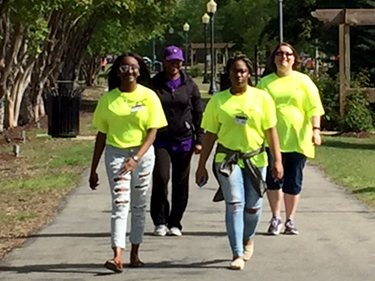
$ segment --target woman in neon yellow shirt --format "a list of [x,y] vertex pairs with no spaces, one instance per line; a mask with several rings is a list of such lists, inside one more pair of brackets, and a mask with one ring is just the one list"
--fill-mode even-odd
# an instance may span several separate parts
[[167,122],[159,99],[155,92],[139,83],[143,83],[149,79],[149,74],[146,65],[141,57],[130,53],[118,57],[114,63],[108,77],[110,91],[101,97],[95,110],[93,118],[93,124],[98,129],[91,169],[89,182],[92,189],[96,189],[98,185],[98,176],[96,172],[100,158],[105,147],[105,162],[112,198],[111,233],[111,244],[114,254],[114,258],[106,261],[105,267],[116,272],[123,272],[122,253],[125,246],[127,221],[128,213],[131,206],[131,223],[130,240],[132,244],[130,256],[130,266],[139,267],[145,264],[139,259],[138,250],[143,238],[147,200],[146,195],[150,186],[155,157],[152,145],[156,137],[157,129],[166,126]]
[[251,258],[254,246],[253,239],[260,220],[262,208],[262,199],[266,168],[268,164],[263,144],[267,140],[275,157],[274,178],[281,178],[283,173],[277,133],[275,128],[276,122],[275,106],[271,97],[265,92],[249,86],[250,76],[252,69],[251,61],[244,55],[238,55],[228,61],[227,68],[230,78],[231,88],[216,94],[210,99],[205,110],[201,126],[206,131],[202,142],[203,146],[196,174],[196,183],[201,186],[208,178],[208,173],[206,169],[206,163],[216,139],[218,143],[215,158],[215,173],[220,184],[226,205],[226,226],[233,257],[230,267],[235,270],[243,269],[245,261]]
[[282,222],[280,217],[282,198],[282,191],[284,194],[284,199],[286,218],[284,233],[297,235],[298,231],[295,226],[294,219],[301,191],[304,166],[307,158],[313,158],[315,154],[315,146],[321,145],[320,128],[320,118],[324,113],[318,90],[315,85],[308,76],[296,71],[297,54],[294,48],[290,45],[286,43],[282,43],[274,49],[271,55],[270,68],[273,72],[261,79],[258,85],[259,88],[268,92],[274,100],[276,105],[277,121],[276,127],[279,135],[284,167],[284,177],[282,181],[274,182],[271,176],[268,172],[267,181],[268,187],[267,196],[273,215],[267,232],[272,235],[277,235],[281,232]]

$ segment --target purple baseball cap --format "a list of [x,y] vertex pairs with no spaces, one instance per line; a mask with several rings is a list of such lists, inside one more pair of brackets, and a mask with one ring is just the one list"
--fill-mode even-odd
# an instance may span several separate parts
[[172,45],[165,48],[164,57],[164,58],[166,61],[175,60],[184,61],[184,56],[182,51],[179,47],[175,46]]

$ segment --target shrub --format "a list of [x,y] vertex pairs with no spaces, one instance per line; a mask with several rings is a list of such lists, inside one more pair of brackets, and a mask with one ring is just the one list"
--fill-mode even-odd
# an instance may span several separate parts
[[203,70],[202,66],[197,64],[198,65],[195,65],[191,66],[189,70],[188,71],[189,75],[194,78],[197,77],[202,76],[203,72]]
[[323,106],[326,114],[322,118],[322,128],[329,130],[340,130],[339,100],[339,80],[335,77],[331,77],[326,73],[324,73],[314,77],[313,78],[320,92]]
[[369,86],[369,76],[367,72],[361,72],[355,76],[351,84],[351,87],[357,89],[355,93],[346,97],[345,112],[345,129],[352,131],[368,131],[373,129],[374,115],[372,111],[363,88]]
[[346,97],[345,116],[345,122],[346,130],[355,131],[368,131],[373,129],[373,120],[374,122],[373,113],[371,110],[370,106],[365,94],[362,90],[358,89],[358,92]]

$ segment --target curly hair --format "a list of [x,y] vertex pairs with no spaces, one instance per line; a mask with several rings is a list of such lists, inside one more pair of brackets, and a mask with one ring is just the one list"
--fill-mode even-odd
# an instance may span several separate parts
[[137,83],[147,87],[150,87],[151,83],[150,74],[146,64],[141,56],[138,55],[134,53],[125,53],[118,57],[117,57],[109,71],[108,76],[108,85],[109,91],[116,88],[120,86],[121,82],[121,78],[119,77],[117,72],[120,66],[120,64],[124,57],[130,56],[136,59],[137,60],[140,67],[140,75],[137,79]]

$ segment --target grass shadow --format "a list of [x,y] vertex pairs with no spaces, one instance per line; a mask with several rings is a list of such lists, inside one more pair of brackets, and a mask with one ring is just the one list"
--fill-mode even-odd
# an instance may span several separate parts
[[352,191],[353,194],[358,194],[371,193],[375,193],[375,187],[367,187],[358,189]]
[[375,152],[375,144],[361,143],[353,143],[345,142],[338,140],[325,140],[322,145],[322,146],[329,147],[347,149],[351,149],[370,150],[374,150]]

